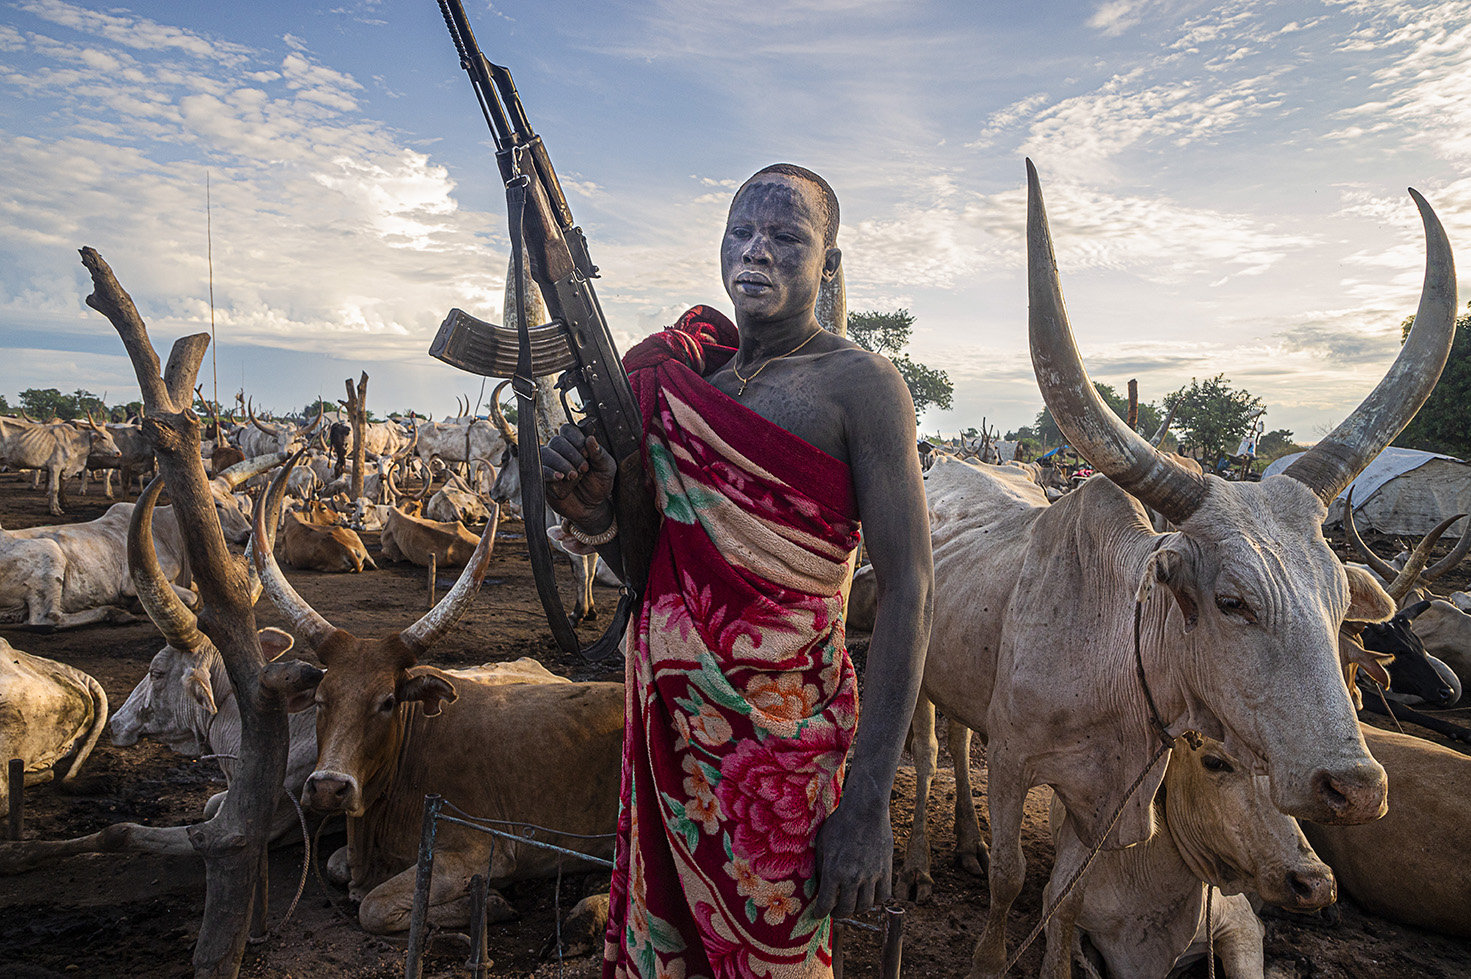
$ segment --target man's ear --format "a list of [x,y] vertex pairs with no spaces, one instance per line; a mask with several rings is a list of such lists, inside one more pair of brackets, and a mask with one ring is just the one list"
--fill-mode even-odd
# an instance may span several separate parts
[[192,698],[211,715],[217,713],[217,708],[208,671],[201,667],[197,667],[190,673],[187,683],[188,690]]
[[300,712],[313,704],[317,687],[325,675],[325,671],[299,660],[282,661],[278,660],[267,664],[262,673],[261,685],[282,697],[288,713]]
[[425,717],[433,717],[439,715],[443,705],[454,702],[458,697],[454,684],[447,675],[431,667],[419,667],[398,685],[397,697],[400,702],[420,700]]
[[1152,564],[1155,581],[1169,589],[1175,599],[1183,618],[1186,634],[1192,631],[1197,627],[1201,603],[1195,556],[1193,550],[1177,536],[1175,540],[1163,546],[1155,553]]
[[822,277],[825,281],[829,281],[837,275],[840,267],[842,254],[839,248],[833,246],[826,249]]
[[1394,615],[1396,608],[1394,600],[1390,597],[1376,578],[1364,567],[1352,564],[1343,566],[1349,582],[1350,604],[1344,620],[1376,623],[1386,621]]

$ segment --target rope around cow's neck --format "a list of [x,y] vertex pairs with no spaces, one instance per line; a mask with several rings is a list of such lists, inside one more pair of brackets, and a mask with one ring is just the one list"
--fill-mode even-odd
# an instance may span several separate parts
[[[1176,739],[1170,735],[1150,691],[1142,660],[1142,612],[1145,595],[1141,594],[1136,599],[1134,614],[1134,650],[1136,670],[1151,716],[1151,725],[1162,742],[1129,788],[1086,858],[1052,902],[1039,922],[1003,968],[1002,974],[1009,972],[1041,934],[1062,903],[1086,873],[1120,818],[1123,811],[1160,758],[1175,747]],[[1187,731],[1181,735],[1195,748],[1199,749],[1201,742],[1199,732]],[[1206,926],[1209,937],[1210,931],[1210,886],[1207,882]],[[1211,959],[1210,978],[1214,979],[1213,944],[1208,936]],[[1156,551],[1163,541],[1162,537],[1155,544]]]

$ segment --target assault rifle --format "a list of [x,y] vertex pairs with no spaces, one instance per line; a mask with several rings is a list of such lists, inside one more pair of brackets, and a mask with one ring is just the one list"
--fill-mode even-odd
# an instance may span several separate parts
[[[579,423],[621,466],[638,460],[642,428],[638,406],[590,280],[597,277],[582,230],[576,226],[543,142],[531,128],[508,70],[485,59],[477,44],[460,0],[438,0],[440,9],[494,139],[496,161],[506,189],[516,308],[525,311],[523,254],[552,319],[547,325],[531,326],[522,313],[517,331],[485,322],[455,308],[445,319],[430,349],[430,355],[475,375],[509,377],[518,399],[517,452],[520,462],[524,522],[537,588],[557,643],[566,651],[581,651],[588,659],[601,659],[616,648],[638,596],[625,558],[625,581],[617,612],[605,635],[585,651],[581,649],[558,596],[546,532],[544,495],[536,423],[537,377],[561,372],[557,385],[570,420],[578,410],[586,416]],[[567,391],[576,388],[580,405],[568,405]]]

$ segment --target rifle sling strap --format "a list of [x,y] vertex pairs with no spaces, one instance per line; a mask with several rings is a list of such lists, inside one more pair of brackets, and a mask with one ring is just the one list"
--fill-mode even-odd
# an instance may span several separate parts
[[524,229],[527,178],[523,176],[506,184],[512,261],[513,293],[516,301],[519,338],[518,365],[511,384],[518,398],[517,436],[524,524],[535,584],[555,640],[564,653],[578,652],[587,662],[599,662],[617,651],[636,603],[636,595],[627,584],[621,589],[618,606],[605,633],[591,645],[582,649],[558,594],[552,553],[547,535],[545,500],[536,407],[539,392],[533,372],[530,327],[525,314]]

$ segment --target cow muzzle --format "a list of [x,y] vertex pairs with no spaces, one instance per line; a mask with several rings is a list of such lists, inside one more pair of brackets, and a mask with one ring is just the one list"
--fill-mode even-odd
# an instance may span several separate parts
[[1334,769],[1318,769],[1309,777],[1310,797],[1308,804],[1290,814],[1320,823],[1351,825],[1370,822],[1382,816],[1387,810],[1387,779],[1383,768],[1375,761],[1369,759],[1363,762]]
[[342,812],[351,816],[361,815],[361,793],[359,783],[352,776],[337,772],[320,770],[309,776],[303,788],[302,801],[309,808],[315,811],[325,813]]

